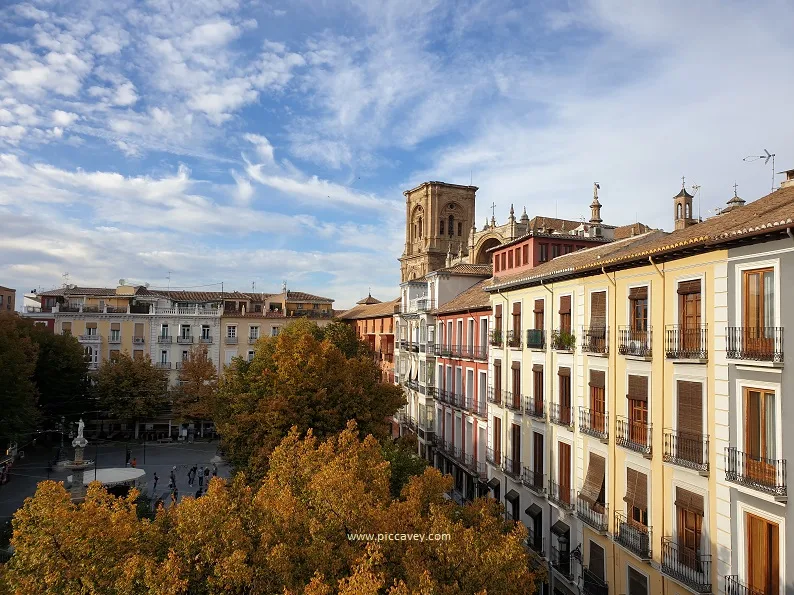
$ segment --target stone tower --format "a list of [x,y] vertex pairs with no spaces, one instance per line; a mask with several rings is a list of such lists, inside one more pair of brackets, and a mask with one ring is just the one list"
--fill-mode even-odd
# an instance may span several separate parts
[[402,282],[422,277],[429,272],[445,267],[447,253],[455,253],[468,248],[469,233],[474,223],[476,187],[457,185],[432,181],[423,183],[413,189],[404,192],[406,199],[406,235],[404,252],[400,259]]
[[693,195],[689,194],[682,183],[682,189],[674,198],[675,218],[674,216],[675,226],[675,230],[684,229],[699,222],[693,216]]

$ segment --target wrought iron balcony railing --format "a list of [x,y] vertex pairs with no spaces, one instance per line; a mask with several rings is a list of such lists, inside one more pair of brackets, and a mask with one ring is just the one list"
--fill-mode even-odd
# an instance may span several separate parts
[[609,593],[608,583],[585,567],[582,569],[583,591],[582,591],[584,595],[608,595]]
[[483,361],[488,359],[488,346],[478,346],[472,348],[471,353],[471,358],[477,360]]
[[616,443],[620,446],[647,456],[652,455],[652,424],[635,421],[625,417],[616,416]]
[[486,462],[497,466],[501,465],[502,456],[500,451],[495,451],[490,447],[486,447]]
[[503,334],[501,330],[491,330],[489,334],[489,345],[494,346],[501,347],[503,344]]
[[565,330],[556,329],[552,331],[551,342],[552,349],[560,351],[574,351],[576,344],[576,337],[571,333]]
[[159,369],[171,369],[171,362],[155,362],[155,367]]
[[756,490],[774,495],[779,500],[785,500],[787,495],[786,459],[777,460],[754,456],[741,451],[734,447],[727,447],[725,453],[726,480],[749,487]]
[[709,436],[676,431],[671,429],[663,429],[663,436],[664,447],[663,456],[663,461],[669,463],[696,470],[702,473],[707,473],[709,469]]
[[470,412],[479,417],[487,417],[487,407],[485,401],[480,397],[479,399],[475,399],[467,400],[467,408]]
[[500,405],[501,403],[501,390],[497,390],[489,386],[487,399],[489,403]]
[[509,458],[511,457],[504,457],[503,462],[502,469],[505,474],[514,479],[519,480],[521,476],[522,469],[520,460]]
[[668,359],[673,359],[706,360],[708,357],[708,329],[706,324],[693,326],[667,325],[665,329],[665,354]]
[[507,343],[508,347],[513,348],[522,348],[521,335],[521,330],[509,330],[507,333]]
[[704,554],[696,550],[682,546],[670,537],[662,537],[662,560],[661,569],[663,573],[683,583],[693,590],[698,593],[712,593],[711,570],[712,557],[708,554]]
[[577,516],[584,522],[600,533],[607,533],[609,526],[609,520],[608,505],[596,503],[592,506],[586,501],[580,498],[578,493],[575,504],[576,508]]
[[471,454],[465,454],[463,462],[466,470],[477,476],[479,478],[483,478],[487,477],[487,469],[486,462],[479,460]]
[[615,528],[614,541],[644,560],[651,560],[652,528],[647,526],[642,525],[630,519],[623,513],[615,511]]
[[200,343],[206,344],[210,344],[213,343],[213,338],[210,336],[204,336],[200,337]]
[[558,403],[552,403],[550,406],[550,421],[557,425],[572,428],[574,423],[572,413],[572,409],[570,405],[562,405]]
[[598,438],[605,441],[608,437],[609,427],[609,418],[607,412],[601,412],[580,406],[579,411],[579,428],[581,432]]
[[506,391],[506,393],[504,396],[504,407],[507,409],[519,414],[523,413],[522,395]]
[[543,496],[546,494],[546,475],[542,472],[537,472],[528,467],[524,467],[521,478],[523,485],[537,494]]
[[609,350],[608,333],[608,329],[604,327],[582,327],[582,351],[586,353],[603,354],[608,354]]
[[226,336],[225,339],[225,343],[230,345],[234,344],[234,345],[238,344],[238,338],[236,337]]
[[177,337],[177,343],[180,344],[192,344],[193,342],[193,337],[190,335],[183,336],[181,335]]
[[524,410],[525,414],[538,419],[545,419],[545,402],[541,397],[525,397]]
[[111,344],[120,344],[122,341],[120,334],[115,335],[115,337],[112,333],[111,335],[108,339],[108,343]]
[[730,575],[725,577],[725,587],[724,589],[725,595],[765,595],[762,590],[755,589],[747,585],[740,581],[738,575]]
[[442,344],[437,346],[437,354],[442,357],[451,357],[453,349],[453,346],[450,344]]
[[548,499],[565,509],[571,512],[574,508],[574,491],[568,486],[559,484],[550,478],[549,482]]
[[143,344],[145,343],[145,339],[144,337],[134,336],[133,339],[133,344],[138,345]]
[[172,343],[173,337],[169,335],[158,335],[157,340],[158,343],[164,344],[168,344]]
[[526,332],[526,347],[529,349],[545,349],[546,340],[545,339],[545,330],[539,329],[528,329]]
[[573,580],[573,566],[570,553],[567,551],[561,551],[555,546],[551,546],[550,561],[553,568],[567,579],[569,580]]
[[546,543],[545,539],[540,532],[535,532],[533,528],[529,527],[528,530],[528,534],[526,540],[526,546],[541,557],[545,557],[546,553]]
[[652,328],[650,325],[647,330],[641,330],[635,329],[629,326],[621,326],[618,330],[619,335],[618,340],[618,353],[625,356],[639,357],[648,359],[652,357]]
[[727,358],[734,359],[756,361],[767,361],[781,364],[784,360],[783,327],[727,327]]

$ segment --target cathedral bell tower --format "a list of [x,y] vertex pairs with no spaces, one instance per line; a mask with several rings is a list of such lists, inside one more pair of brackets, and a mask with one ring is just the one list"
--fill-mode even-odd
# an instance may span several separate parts
[[682,189],[674,198],[675,220],[675,230],[684,229],[699,222],[693,216],[693,196],[686,191],[684,178],[682,178]]
[[406,231],[404,252],[400,258],[401,268],[401,282],[420,278],[428,273],[446,267],[446,254],[467,245],[467,239],[474,222],[476,187],[450,184],[432,181],[423,183],[416,187],[403,193],[406,198]]

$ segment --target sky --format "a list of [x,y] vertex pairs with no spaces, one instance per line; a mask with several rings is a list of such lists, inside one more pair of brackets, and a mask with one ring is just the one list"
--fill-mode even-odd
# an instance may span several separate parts
[[673,198],[683,183],[701,186],[695,207],[705,219],[737,192],[750,202],[773,188],[771,164],[742,161],[745,156],[775,152],[777,171],[794,167],[794,77],[794,6],[791,1],[589,0],[514,2],[503,0],[292,1],[280,3],[245,0],[0,0],[0,284],[24,291],[73,284],[112,287],[120,280],[159,287],[278,292],[286,279],[289,288],[335,298],[335,308],[347,308],[369,292],[383,301],[397,296],[405,226],[404,191],[430,179],[478,186],[476,222],[481,225],[495,202],[497,222],[504,223],[511,204],[531,215],[588,218],[594,180],[599,182],[604,222],[618,225],[641,221],[656,228],[672,229]]

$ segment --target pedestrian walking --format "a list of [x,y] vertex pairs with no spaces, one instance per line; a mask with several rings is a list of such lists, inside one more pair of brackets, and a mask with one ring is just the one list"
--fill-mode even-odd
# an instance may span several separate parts
[[172,506],[176,504],[178,501],[178,489],[174,488],[171,494],[171,496]]
[[204,471],[204,475],[205,483],[207,487],[209,486],[210,476],[210,470],[208,466]]
[[153,475],[153,491],[155,491],[157,487],[157,484],[159,480],[159,478],[156,472]]
[[171,482],[175,487],[176,485],[176,466],[173,466],[171,471],[170,474],[170,478]]
[[195,494],[195,498],[197,499],[201,497],[203,493],[201,486],[196,492]]
[[198,478],[200,487],[203,487],[204,475],[204,467],[202,466],[199,470],[199,474]]
[[132,468],[136,468],[137,463],[137,459],[134,457],[133,457],[131,462],[131,466]]
[[131,452],[128,446],[126,449],[126,454],[125,467],[129,466],[130,461],[131,457]]
[[218,473],[217,464],[213,464],[212,476],[215,477],[217,477]]

